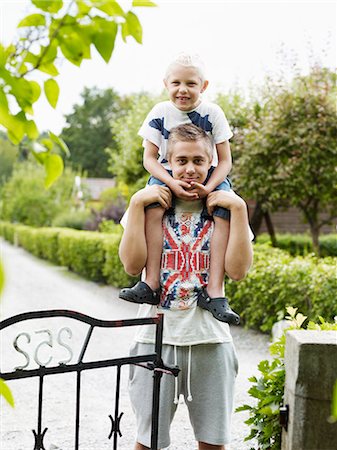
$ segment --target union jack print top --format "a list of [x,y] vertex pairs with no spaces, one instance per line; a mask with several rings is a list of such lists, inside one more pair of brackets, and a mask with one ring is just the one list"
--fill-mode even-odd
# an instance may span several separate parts
[[[184,202],[177,199],[174,216],[164,216],[163,223],[163,249],[161,267],[161,299],[158,307],[145,304],[141,305],[139,309],[138,317],[154,317],[157,312],[164,313],[163,343],[173,345],[194,345],[204,343],[217,343],[228,342],[232,340],[228,324],[216,320],[211,313],[197,306],[197,289],[207,284],[210,259],[210,242],[214,227],[213,221],[202,216],[202,202]],[[140,326],[135,336],[138,342],[154,343],[154,326]]]

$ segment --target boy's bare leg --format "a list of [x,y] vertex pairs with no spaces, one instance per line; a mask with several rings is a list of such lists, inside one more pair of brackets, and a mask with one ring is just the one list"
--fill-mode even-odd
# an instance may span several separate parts
[[198,442],[198,450],[225,450],[225,446],[221,445],[213,445],[201,442]]
[[146,275],[145,282],[150,286],[153,291],[159,288],[159,280],[161,259],[163,244],[162,221],[165,210],[161,207],[156,207],[147,209],[145,215],[145,232],[147,247]]
[[133,450],[149,450],[149,447],[145,447],[145,446],[137,442],[135,446],[135,449]]
[[229,235],[229,221],[220,217],[214,216],[214,231],[211,238],[210,253],[210,267],[207,291],[211,298],[222,297],[224,296],[224,285],[225,263],[225,257]]

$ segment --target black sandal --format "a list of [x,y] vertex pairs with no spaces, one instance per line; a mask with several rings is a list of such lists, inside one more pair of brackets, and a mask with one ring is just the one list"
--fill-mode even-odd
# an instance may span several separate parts
[[225,297],[210,298],[207,292],[206,288],[202,288],[198,295],[197,305],[204,309],[208,310],[217,320],[231,324],[235,325],[239,325],[240,321],[240,316],[232,310],[228,304],[228,299]]
[[160,289],[152,290],[148,284],[144,282],[139,281],[136,285],[130,288],[123,288],[119,294],[119,298],[131,302],[141,304],[146,303],[152,305],[158,305],[160,300]]

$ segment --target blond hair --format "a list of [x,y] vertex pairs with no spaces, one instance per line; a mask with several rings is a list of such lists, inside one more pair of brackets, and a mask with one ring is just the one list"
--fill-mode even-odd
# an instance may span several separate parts
[[198,54],[191,54],[184,52],[180,52],[168,66],[165,73],[165,80],[169,77],[173,69],[176,65],[180,65],[185,67],[194,68],[198,73],[200,79],[203,84],[206,79],[205,66],[203,62]]

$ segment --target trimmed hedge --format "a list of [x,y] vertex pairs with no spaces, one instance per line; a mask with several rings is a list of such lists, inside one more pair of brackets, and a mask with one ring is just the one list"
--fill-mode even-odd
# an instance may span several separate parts
[[320,259],[313,256],[299,257],[292,257],[288,252],[265,245],[255,244],[254,251],[254,264],[248,276],[240,282],[235,282],[228,280],[226,293],[229,297],[231,305],[241,316],[243,323],[249,327],[259,329],[265,332],[270,331],[274,322],[283,318],[284,312],[287,306],[296,307],[311,320],[317,320],[319,315],[332,322],[337,312],[336,283],[336,258],[326,258]]
[[[287,251],[294,256],[302,255],[303,256],[307,255],[313,252],[312,240],[310,236],[305,234],[291,234],[285,233],[283,234],[276,234],[277,247]],[[332,256],[337,257],[337,234],[330,234],[326,235],[322,235],[319,239],[320,256],[323,257]],[[270,235],[264,233],[257,236],[257,243],[261,244],[266,243],[270,243]]]
[[36,256],[47,260],[55,264],[63,265],[82,276],[93,281],[104,282],[117,287],[125,287],[134,284],[135,278],[126,274],[120,261],[118,255],[118,249],[121,237],[121,227],[117,227],[114,233],[109,233],[105,234],[97,232],[82,231],[64,228],[37,228],[0,221],[0,235],[13,244],[19,245]]
[[[248,276],[240,282],[226,281],[226,291],[231,305],[241,316],[242,322],[251,328],[259,329],[265,332],[270,331],[274,322],[281,319],[287,306],[296,307],[311,320],[315,321],[321,316],[331,321],[337,313],[336,284],[336,258],[317,258],[312,255],[294,257],[284,250],[273,248],[265,244],[255,244],[254,253],[254,264]],[[129,276],[125,273],[118,256],[118,251],[121,235],[121,227],[116,227],[113,233],[103,233],[73,230],[64,228],[37,228],[0,222],[0,235],[11,242],[20,245],[37,256],[58,264],[65,265],[71,270],[93,281],[104,282],[117,287],[128,286],[135,283],[135,278]]]

